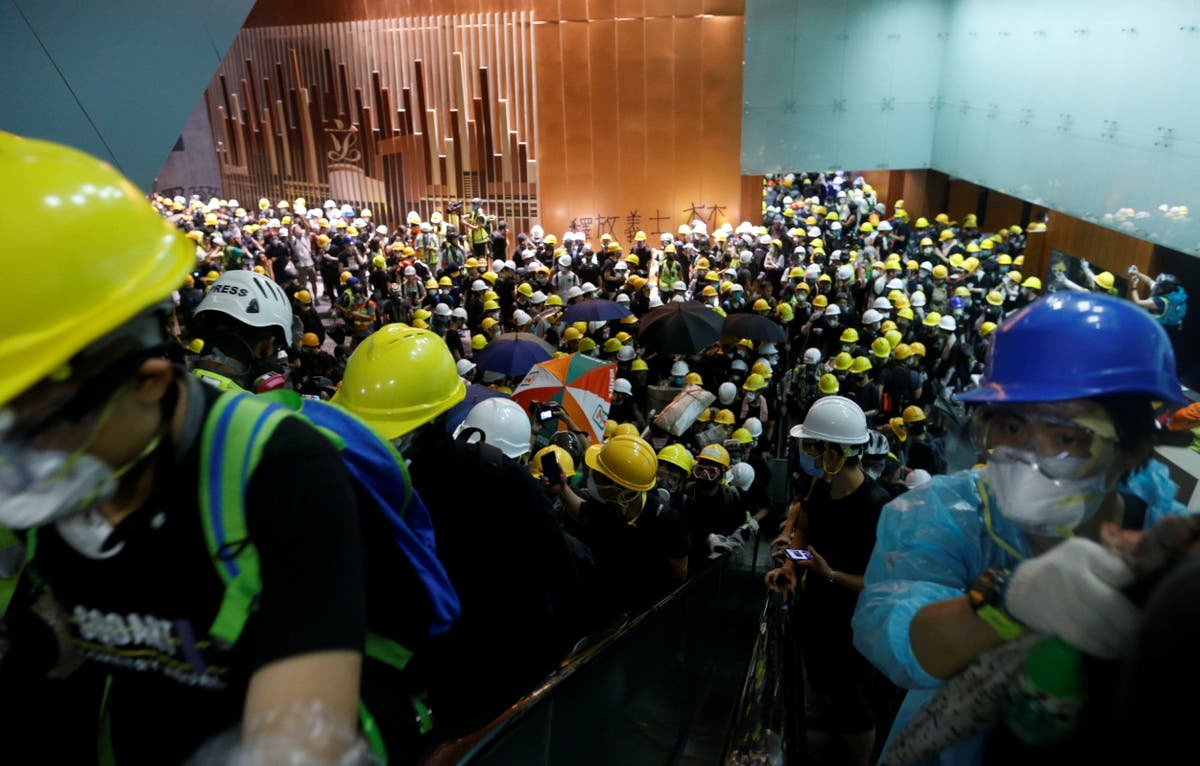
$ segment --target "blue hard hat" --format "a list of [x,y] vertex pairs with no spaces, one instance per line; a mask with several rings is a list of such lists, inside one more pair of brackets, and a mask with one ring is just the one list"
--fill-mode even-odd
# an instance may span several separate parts
[[1129,301],[1101,294],[1063,291],[1039,299],[1003,323],[995,333],[979,388],[958,397],[967,402],[1046,402],[1126,393],[1143,394],[1152,399],[1176,402],[1182,401],[1181,386],[1175,374],[1175,356],[1165,331],[1148,313]]
[[949,305],[952,309],[957,308],[965,308],[966,302],[962,297],[958,296],[954,296],[949,299]]

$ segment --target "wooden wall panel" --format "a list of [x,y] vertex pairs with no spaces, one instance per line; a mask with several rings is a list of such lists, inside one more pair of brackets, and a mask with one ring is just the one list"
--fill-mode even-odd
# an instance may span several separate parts
[[[947,207],[946,211],[952,221],[961,221],[969,213],[978,213],[979,195],[983,188],[970,182],[959,179],[950,180]],[[944,211],[933,211],[935,216],[937,212]]]
[[1015,224],[1023,224],[1022,213],[1025,204],[1023,200],[994,190],[988,190],[986,211],[984,217],[979,222],[982,231],[992,231]]
[[[489,211],[511,221],[514,229],[526,229],[539,218],[536,163],[531,152],[537,123],[533,93],[533,24],[529,10],[479,11],[487,2],[462,4],[477,11],[458,15],[382,17],[364,12],[369,18],[301,26],[247,28],[239,34],[206,93],[223,177],[231,196],[247,200],[304,197],[312,206],[327,198],[374,209],[377,219],[395,226],[409,209],[426,217],[457,199],[482,196]],[[412,10],[418,4],[391,1],[383,6]]]
[[1148,273],[1153,273],[1152,265],[1155,249],[1154,244],[1059,212],[1051,212],[1045,236],[1048,248],[1058,250],[1079,258],[1085,258],[1094,265],[1096,270],[1106,270],[1123,274],[1131,264]]

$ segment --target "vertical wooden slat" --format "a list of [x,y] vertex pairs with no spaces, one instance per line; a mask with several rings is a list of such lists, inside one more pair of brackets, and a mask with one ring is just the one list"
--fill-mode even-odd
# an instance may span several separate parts
[[275,104],[275,118],[281,127],[282,136],[281,147],[282,173],[286,176],[292,176],[293,174],[291,163],[290,139],[284,105],[282,99],[276,99]]

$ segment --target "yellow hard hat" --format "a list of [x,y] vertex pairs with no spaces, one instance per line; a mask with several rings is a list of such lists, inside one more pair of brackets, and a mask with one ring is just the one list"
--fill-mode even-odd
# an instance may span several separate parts
[[592,338],[584,337],[578,342],[578,352],[588,352],[594,350],[596,347],[596,343]]
[[[765,388],[766,384],[764,377],[759,373],[751,373],[744,382],[742,388],[747,391],[757,391]],[[732,413],[730,412],[730,423],[732,423]],[[729,412],[728,410],[722,410],[722,412]]]
[[715,408],[710,407],[704,409],[697,417],[697,422],[705,423],[710,422],[715,411]]
[[1006,253],[1001,253],[997,258],[997,263],[1000,265],[1012,265],[1012,259],[1010,255]]
[[886,337],[875,338],[871,346],[871,352],[873,356],[882,359],[887,359],[891,353],[891,345]]
[[543,461],[547,455],[554,455],[563,477],[570,478],[576,474],[576,468],[573,459],[568,451],[558,445],[549,445],[535,453],[530,463],[530,474],[536,478],[544,477]]
[[934,278],[945,279],[948,274],[948,270],[946,266],[942,264],[936,264],[931,271]]
[[545,305],[548,307],[562,307],[564,304],[561,296],[556,293],[548,296]]
[[603,346],[603,351],[609,353],[614,353],[619,351],[623,344],[616,337],[606,340]]
[[852,366],[853,360],[853,356],[847,352],[841,352],[836,355],[833,361],[833,366],[836,371],[846,371]]
[[903,410],[902,415],[904,423],[909,424],[916,422],[923,421],[927,418],[923,409],[916,405],[910,405]]
[[908,306],[904,306],[897,309],[897,317],[909,320],[913,320],[915,315],[912,309]]
[[819,390],[822,394],[829,395],[836,394],[839,389],[839,384],[836,377],[830,373],[825,373],[819,380],[818,386]]
[[939,235],[939,242],[944,242],[954,238],[954,233],[952,229],[943,229]]
[[1040,291],[1042,288],[1042,283],[1039,277],[1033,276],[1028,276],[1021,284],[1022,287]]
[[640,432],[636,425],[627,422],[625,423],[621,423],[616,426],[614,436],[629,435],[638,436]]
[[635,241],[642,241],[646,240],[647,236],[644,231],[637,231],[634,238]]
[[938,312],[931,312],[933,311],[927,313],[923,321],[923,325],[927,327],[937,327],[941,320],[941,314]]
[[295,293],[295,297],[298,302],[305,305],[308,305],[312,303],[312,294],[307,290],[300,290]]
[[866,356],[857,356],[854,360],[850,368],[850,373],[863,373],[874,368],[871,362]]
[[1024,278],[1020,271],[1013,270],[1009,271],[1007,275],[1011,282],[1015,284],[1021,284]]
[[[693,372],[689,372],[684,378],[684,383],[686,384],[703,385],[702,377],[699,373]],[[618,342],[618,348],[621,346]]]
[[858,332],[855,328],[849,327],[841,332],[840,339],[841,343],[851,344],[859,342],[859,336]]
[[486,347],[488,340],[483,334],[474,334],[471,339],[471,347],[473,351],[479,351]]
[[986,337],[997,328],[997,324],[993,322],[988,321],[982,323],[980,327],[980,333],[981,337]]
[[910,346],[913,355],[919,357],[924,357],[926,354],[926,349],[923,343],[915,340]]
[[308,332],[302,336],[301,345],[305,347],[315,348],[319,348],[321,344],[319,337],[316,333]]
[[377,269],[386,269],[387,265],[386,258],[381,254],[373,256],[372,261],[372,265]]
[[698,269],[708,269],[710,266],[709,260],[704,257],[700,257],[696,262],[695,267]]
[[702,291],[702,297],[717,297],[718,293],[717,289],[711,285],[706,285]]
[[482,294],[482,299],[485,303],[489,301],[498,301],[498,294],[492,290],[487,290]]
[[695,460],[691,453],[684,447],[679,444],[669,444],[661,449],[658,453],[657,457],[660,463],[668,463],[681,469],[686,473],[690,474],[694,466]]
[[1107,271],[1105,271],[1095,276],[1095,283],[1106,290],[1112,290],[1114,286],[1114,277],[1112,273]]
[[1002,293],[998,291],[991,291],[987,293],[985,300],[989,304],[995,306],[1002,306],[1004,302],[1004,298]]
[[[0,311],[0,370],[0,406],[48,375],[59,370],[80,351],[170,295],[195,265],[195,245],[157,214],[130,182],[105,162],[68,147],[0,132],[0,166],[5,183],[0,184],[0,197],[8,209],[43,217],[54,224],[18,226],[11,235],[4,277],[14,288]],[[54,267],[49,269],[39,255],[54,253]]]
[[892,348],[899,344],[902,338],[902,334],[896,329],[886,330],[883,336],[889,346],[889,355]]
[[630,254],[625,257],[624,261],[634,266],[640,266],[640,260],[638,256],[634,254]]
[[760,360],[755,362],[750,369],[751,374],[752,373],[761,375],[764,379],[768,379],[772,377],[772,369],[768,363]]
[[347,362],[342,384],[332,401],[361,418],[388,439],[395,439],[432,420],[464,399],[467,387],[458,374],[455,361],[444,341],[435,333],[399,324],[390,324],[375,332],[358,346]]
[[524,282],[519,285],[517,290],[519,294],[527,298],[532,297],[534,291],[532,285],[526,282]]
[[500,323],[499,321],[492,317],[486,317],[480,322],[481,330],[488,331],[493,327]]
[[328,247],[331,241],[329,236],[324,234],[319,234],[317,237],[317,242],[318,246],[323,248]]
[[723,445],[713,443],[703,447],[697,456],[697,461],[704,460],[717,463],[727,470],[731,467],[731,457]]
[[898,343],[892,350],[891,357],[898,361],[903,361],[911,357],[913,353],[910,344]]
[[187,344],[186,349],[193,354],[199,355],[203,350],[205,343],[202,338],[194,338]]
[[637,372],[638,371],[648,371],[649,368],[647,363],[641,358],[637,358],[633,360],[631,367],[631,371]]
[[828,305],[828,298],[824,294],[820,294],[813,298],[812,305],[816,308],[826,308]]
[[656,482],[658,459],[649,443],[635,435],[615,435],[603,444],[590,446],[585,454],[585,463],[590,469],[599,473],[618,485],[626,489],[645,492],[653,488]]
[[750,431],[743,427],[737,429],[731,434],[731,438],[736,440],[743,445],[753,444],[754,438]]
[[1025,255],[1021,254],[1014,257],[1013,260],[1012,265],[1018,267],[1023,266],[1024,260],[1024,256]]
[[563,332],[562,339],[565,341],[573,341],[578,340],[583,336],[574,326],[568,326]]
[[492,271],[486,271],[482,276],[482,278],[490,283],[494,284],[498,279],[498,274]]
[[483,308],[484,312],[491,311],[496,311],[500,310],[500,306],[497,300],[489,300],[484,303]]
[[880,324],[880,331],[886,335],[889,331],[893,331],[898,329],[898,328],[895,322],[891,320],[886,320]]
[[772,310],[770,304],[766,299],[758,298],[753,305],[753,310],[756,312]]
[[713,417],[713,421],[718,424],[723,425],[731,425],[735,423],[736,419],[732,411],[728,409],[720,409]]
[[428,289],[436,290],[439,286],[437,281],[434,277],[430,277],[425,281],[424,286]]
[[929,227],[929,223],[927,218],[923,217],[918,217],[915,225],[917,229],[923,229]]

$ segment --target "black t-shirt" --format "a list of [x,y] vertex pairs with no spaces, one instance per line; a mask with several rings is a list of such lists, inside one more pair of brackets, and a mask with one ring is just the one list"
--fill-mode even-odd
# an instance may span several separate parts
[[[855,575],[863,575],[875,543],[876,526],[882,508],[891,498],[871,477],[864,477],[863,483],[852,493],[836,500],[831,497],[831,483],[821,480],[815,482],[808,497],[801,502],[808,517],[807,541],[823,557],[833,569]],[[823,629],[840,633],[848,643],[851,639],[850,622],[857,600],[857,592],[839,585],[832,584],[819,577],[809,577],[806,591],[813,614],[821,620]]]
[[662,502],[657,493],[647,492],[645,506],[633,525],[623,520],[614,506],[586,499],[580,512],[587,526],[570,528],[591,550],[596,564],[596,578],[599,584],[597,615],[610,620],[624,612],[635,612],[650,605],[670,591],[672,584],[669,575],[669,561],[688,556],[688,533],[680,514]]
[[[195,438],[170,476],[158,480],[163,490],[116,527],[121,550],[109,559],[91,561],[67,546],[52,526],[39,531],[35,566],[69,616],[69,626],[92,667],[114,677],[108,699],[114,745],[120,763],[179,763],[208,738],[240,722],[248,680],[256,670],[277,660],[317,651],[362,649],[367,628],[364,559],[354,486],[331,442],[297,419],[285,419],[268,442],[246,491],[247,526],[258,551],[262,582],[260,608],[250,619],[238,643],[228,651],[213,644],[208,635],[225,590],[209,556],[198,505],[199,437]],[[214,388],[191,386],[207,412],[217,394]],[[70,735],[92,737],[92,730]]]

